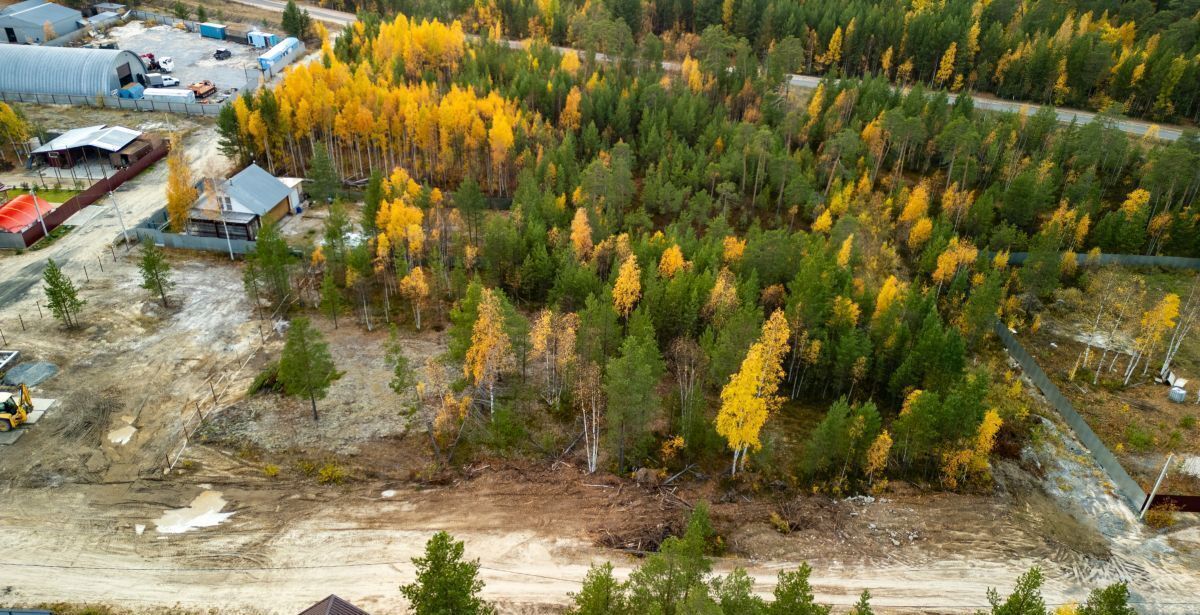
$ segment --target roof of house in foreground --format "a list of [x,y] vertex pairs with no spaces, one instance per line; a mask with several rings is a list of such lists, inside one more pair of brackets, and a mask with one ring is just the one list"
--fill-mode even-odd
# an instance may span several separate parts
[[298,615],[369,615],[369,613],[358,608],[335,595],[331,595],[303,611]]

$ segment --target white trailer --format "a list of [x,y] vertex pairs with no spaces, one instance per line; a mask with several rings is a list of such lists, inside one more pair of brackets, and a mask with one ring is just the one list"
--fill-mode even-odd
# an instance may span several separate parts
[[189,89],[155,88],[147,88],[143,94],[143,98],[147,100],[154,100],[167,102],[190,103],[196,103],[195,93]]

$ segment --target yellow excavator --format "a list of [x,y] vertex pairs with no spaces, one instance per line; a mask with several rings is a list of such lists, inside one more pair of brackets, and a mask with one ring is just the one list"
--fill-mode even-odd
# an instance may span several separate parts
[[29,413],[33,411],[33,406],[29,390],[25,384],[21,384],[16,391],[0,391],[0,432],[6,432],[17,427],[26,421]]

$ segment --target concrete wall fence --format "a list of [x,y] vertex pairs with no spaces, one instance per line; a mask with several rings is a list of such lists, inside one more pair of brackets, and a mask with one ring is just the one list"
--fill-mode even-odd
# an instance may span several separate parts
[[1060,414],[1091,453],[1098,465],[1104,470],[1135,513],[1141,510],[1148,496],[1135,480],[1130,476],[1111,452],[1101,441],[1088,424],[1040,367],[1036,361],[1016,339],[1008,328],[998,320],[993,329],[1009,353],[1048,401]]
[[137,225],[132,231],[139,243],[148,239],[160,246],[173,249],[204,251],[227,254],[231,251],[237,255],[243,255],[254,250],[256,243],[252,241],[233,239],[228,240],[220,237],[204,237],[167,232],[168,219],[165,208],[156,212]]
[[27,93],[6,91],[0,91],[0,100],[7,102],[17,102],[43,104],[64,104],[80,106],[103,107],[131,110],[165,112],[199,116],[215,116],[219,114],[222,104],[184,103],[168,101],[140,99],[128,99],[109,96],[99,96],[93,97],[70,95]]

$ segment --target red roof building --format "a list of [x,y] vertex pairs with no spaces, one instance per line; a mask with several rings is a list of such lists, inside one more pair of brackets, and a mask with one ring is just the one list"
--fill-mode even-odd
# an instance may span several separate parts
[[26,194],[21,194],[0,206],[0,230],[11,233],[20,233],[37,223],[39,216],[39,209],[43,216],[54,208],[51,204],[43,199]]

